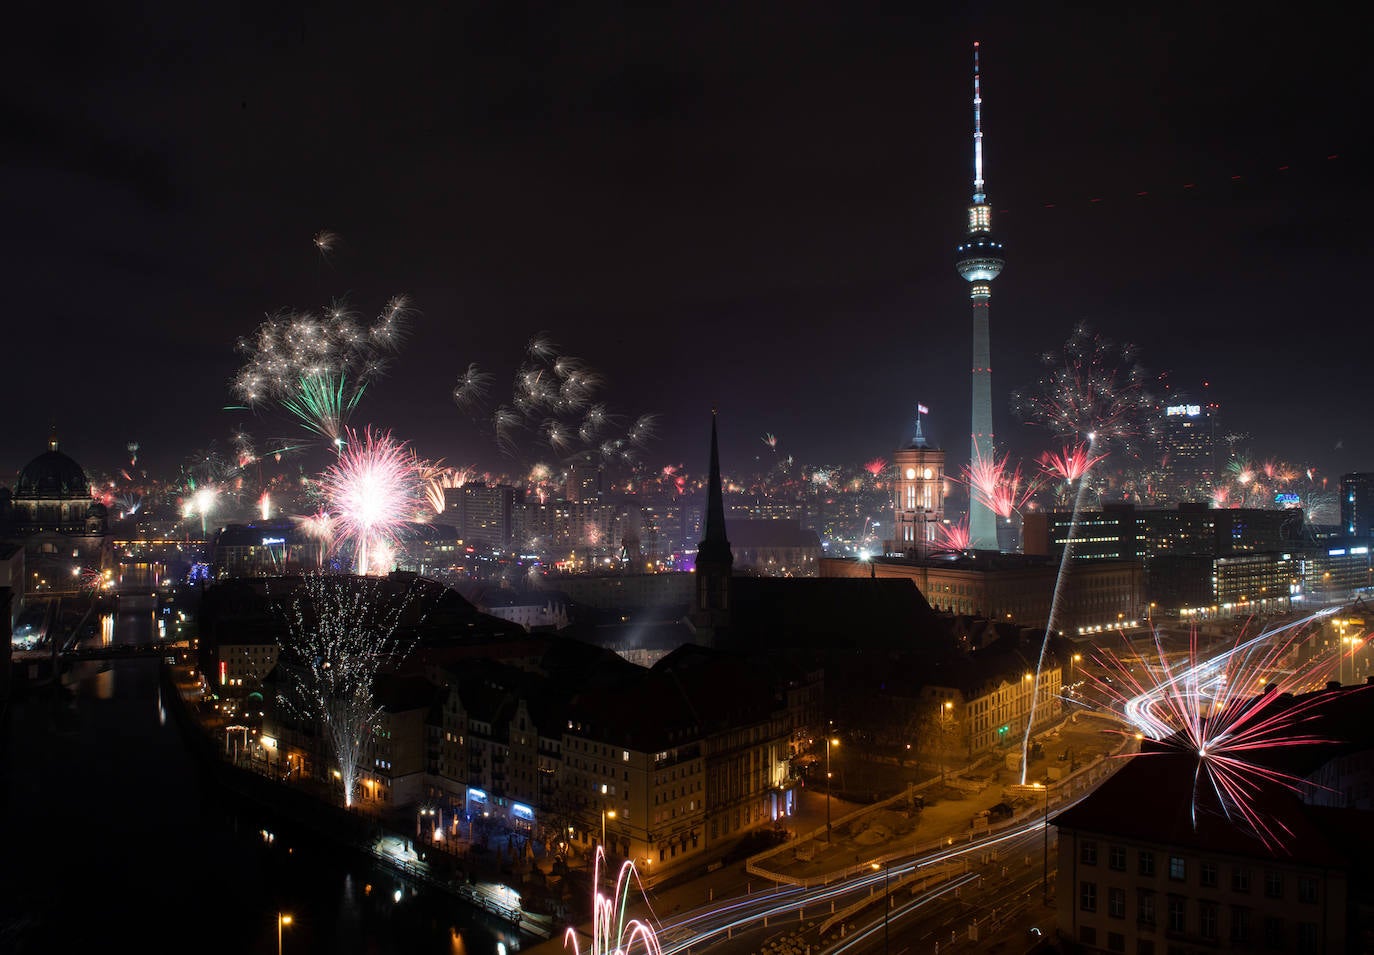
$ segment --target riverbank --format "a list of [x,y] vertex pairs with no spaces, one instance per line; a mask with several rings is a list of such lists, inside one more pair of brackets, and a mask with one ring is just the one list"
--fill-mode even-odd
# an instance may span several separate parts
[[346,809],[298,784],[288,784],[232,762],[224,756],[221,744],[197,716],[198,682],[190,676],[190,668],[164,661],[159,672],[165,703],[197,765],[219,791],[231,793],[255,809],[385,865],[409,879],[498,918],[532,943],[550,939],[557,931],[551,914],[525,908],[521,893],[473,867],[458,866],[453,858],[417,854],[409,835],[386,827],[382,820]]

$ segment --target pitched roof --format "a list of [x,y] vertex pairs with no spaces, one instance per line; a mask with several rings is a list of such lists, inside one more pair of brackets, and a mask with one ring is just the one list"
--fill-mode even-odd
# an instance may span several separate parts
[[909,649],[931,638],[947,639],[947,628],[909,578],[762,578],[736,577],[731,580],[731,613],[726,644],[742,648],[787,647],[826,649],[842,646]]

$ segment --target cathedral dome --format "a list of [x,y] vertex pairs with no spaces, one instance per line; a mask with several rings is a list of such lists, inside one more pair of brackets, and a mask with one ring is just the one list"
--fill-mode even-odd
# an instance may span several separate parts
[[43,500],[80,498],[89,497],[90,491],[83,469],[72,459],[54,448],[31,460],[21,471],[14,492],[14,498]]

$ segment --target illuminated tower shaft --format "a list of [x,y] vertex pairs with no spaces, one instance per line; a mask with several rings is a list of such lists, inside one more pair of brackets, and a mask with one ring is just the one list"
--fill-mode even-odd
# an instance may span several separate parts
[[[995,455],[992,413],[989,310],[991,283],[1000,273],[1005,263],[1001,245],[991,234],[991,210],[985,196],[982,162],[981,101],[978,43],[974,43],[974,191],[968,211],[968,236],[956,249],[956,267],[961,277],[970,283],[973,326],[971,420],[971,469],[980,461],[991,461]],[[971,493],[969,529],[971,545],[976,548],[997,549],[996,516],[989,506]]]

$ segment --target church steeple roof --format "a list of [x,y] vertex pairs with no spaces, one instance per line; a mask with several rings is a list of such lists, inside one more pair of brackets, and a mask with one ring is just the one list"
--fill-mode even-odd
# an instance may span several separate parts
[[707,504],[703,539],[699,544],[697,563],[699,568],[703,558],[732,565],[733,557],[726,534],[723,500],[722,482],[720,474],[717,429],[717,412],[713,407],[712,420]]

